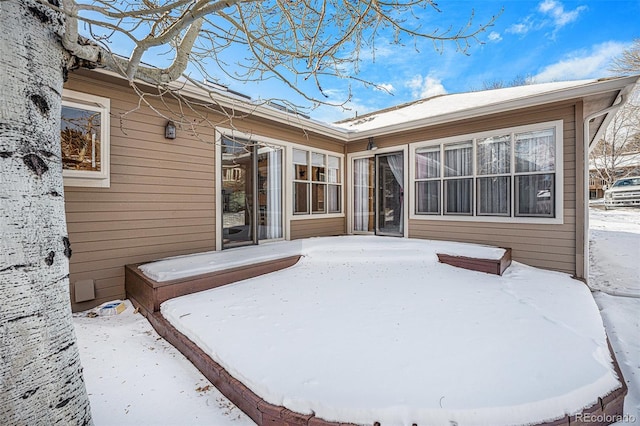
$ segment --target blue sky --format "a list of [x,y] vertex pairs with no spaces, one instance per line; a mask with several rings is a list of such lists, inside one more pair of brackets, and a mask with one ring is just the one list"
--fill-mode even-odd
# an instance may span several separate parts
[[445,93],[454,93],[482,89],[485,82],[500,80],[508,82],[519,76],[532,77],[535,82],[584,79],[608,76],[611,59],[629,47],[634,38],[640,38],[640,1],[607,0],[593,1],[526,0],[506,1],[441,1],[442,19],[449,13],[453,21],[462,22],[475,7],[475,23],[487,22],[492,15],[505,8],[494,25],[481,36],[482,44],[471,45],[466,55],[456,52],[455,46],[446,46],[443,54],[427,49],[417,53],[410,47],[402,49],[393,48],[378,57],[375,63],[364,64],[361,76],[390,88],[393,96],[371,89],[358,89],[350,106],[353,110],[348,112],[321,108],[312,116],[326,120],[352,116],[356,110],[360,114],[417,99]]
[[[454,93],[482,89],[485,83],[496,81],[510,82],[517,77],[530,77],[536,82],[584,79],[609,76],[610,60],[630,46],[633,39],[640,38],[640,0],[600,0],[567,1],[556,0],[448,1],[439,2],[440,13],[431,10],[421,18],[426,29],[458,28],[466,23],[472,11],[475,12],[473,25],[478,26],[503,10],[493,26],[479,36],[482,43],[472,43],[466,54],[458,52],[454,44],[445,44],[443,52],[437,52],[430,43],[421,43],[417,52],[413,45],[397,46],[378,39],[374,61],[370,55],[363,55],[364,61],[360,64],[358,77],[386,87],[391,94],[351,82],[352,101],[347,104],[348,112],[338,108],[320,107],[311,111],[311,117],[325,121],[333,121],[354,116],[421,98],[447,93]],[[254,99],[285,98],[298,105],[310,105],[275,79],[244,84],[225,77],[221,74],[220,82],[232,89],[249,95]],[[347,97],[349,85],[347,80],[333,79],[322,82],[329,101],[341,101]],[[153,63],[157,62],[147,55],[143,60]],[[210,74],[217,74],[215,69],[209,69]]]

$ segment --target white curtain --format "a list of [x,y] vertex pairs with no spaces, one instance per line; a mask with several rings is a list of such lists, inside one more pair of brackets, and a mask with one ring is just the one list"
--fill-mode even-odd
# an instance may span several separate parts
[[521,173],[551,171],[555,171],[555,135],[552,128],[547,130],[517,134],[516,135],[515,149],[516,165],[516,172]]
[[416,213],[423,214],[435,214],[439,213],[440,187],[440,180],[431,180],[429,181],[420,181],[416,182]]
[[467,143],[445,146],[445,177],[462,176],[472,176],[473,172],[472,168],[473,162],[472,153],[473,155],[472,142]]
[[368,158],[354,160],[354,211],[353,215],[354,221],[354,231],[369,231],[369,219],[370,215],[369,206],[369,184],[370,180],[369,171],[369,158]]
[[327,203],[328,213],[340,213],[340,197],[341,195],[340,190],[340,186],[336,185],[327,185]]
[[267,204],[266,229],[265,238],[268,239],[282,238],[282,172],[282,149],[271,149],[268,153],[267,184],[266,192]]
[[428,181],[416,181],[416,213],[428,213],[432,214],[439,213],[440,187],[440,180],[432,180],[441,177],[440,146],[435,147],[421,148],[416,150],[416,179],[432,179]]
[[[553,129],[516,134],[515,151],[517,173],[533,173],[529,175],[521,175],[516,177],[516,187],[518,191],[518,198],[516,207],[516,216],[536,216],[553,217],[555,213],[555,164],[556,160],[555,143],[555,133]],[[540,172],[551,172],[547,174],[537,174]]]
[[416,179],[436,178],[440,177],[440,151],[439,147],[434,148],[420,149],[416,150]]
[[504,175],[502,176],[479,177],[477,181],[477,194],[478,198],[477,205],[479,215],[510,215],[510,176],[503,176],[511,172],[510,162],[511,156],[511,139],[510,135],[505,135],[479,140],[477,144],[477,175]]
[[478,178],[477,182],[478,188],[478,215],[502,215],[506,216],[510,215],[510,177],[506,176],[500,176],[496,177],[492,177]]
[[341,196],[340,185],[331,185],[339,182],[339,172],[340,160],[338,157],[328,156],[327,181],[330,185],[327,185],[327,199],[328,213],[338,213],[341,211],[340,206]]
[[553,217],[555,213],[555,174],[538,174],[536,175],[522,175],[516,177],[516,188],[518,192],[516,208],[516,216],[534,216]]
[[392,173],[396,181],[400,188],[400,197],[398,201],[400,209],[399,227],[398,232],[403,232],[404,210],[404,182],[403,159],[403,154],[401,153],[386,156],[389,165]]
[[[472,214],[472,177],[465,179],[453,179],[445,181],[446,207],[445,213],[468,214]],[[473,176],[473,151],[471,141],[467,143],[445,146],[445,176]]]
[[477,162],[478,166],[477,175],[493,175],[510,173],[511,147],[511,138],[508,134],[507,136],[495,137],[479,140],[477,144]]

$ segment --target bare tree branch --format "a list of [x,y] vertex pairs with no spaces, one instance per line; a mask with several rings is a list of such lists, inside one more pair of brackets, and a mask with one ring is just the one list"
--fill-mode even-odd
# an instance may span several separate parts
[[621,75],[637,74],[640,73],[640,38],[634,40],[632,46],[621,54],[618,58],[614,59],[613,63],[610,69],[615,73]]
[[[357,76],[363,52],[370,52],[374,59],[376,42],[389,39],[391,44],[404,46],[410,39],[417,50],[420,40],[431,40],[438,51],[450,42],[459,52],[466,53],[473,43],[482,43],[478,36],[494,23],[495,16],[483,25],[473,26],[473,11],[467,21],[458,29],[423,28],[422,19],[416,19],[426,13],[443,13],[432,0],[383,1],[375,0],[358,0],[347,2],[340,0],[306,0],[295,2],[287,0],[144,0],[140,2],[104,0],[63,0],[60,9],[67,16],[63,44],[71,55],[98,66],[104,66],[117,72],[132,82],[137,79],[162,86],[179,78],[189,62],[194,63],[206,78],[216,81],[223,75],[242,81],[259,81],[271,78],[280,79],[294,91],[315,104],[328,102],[323,84],[332,77],[375,86],[374,82],[367,81]],[[155,69],[142,64],[146,53],[159,46],[168,46],[168,52],[174,59],[167,69]],[[122,34],[131,44],[131,51],[126,57],[110,54],[109,41]],[[94,41],[89,44],[79,33],[79,22],[87,25]],[[301,85],[305,81],[313,81],[318,92],[310,93]],[[239,59],[227,60],[232,49],[246,53]],[[109,31],[108,35],[96,36],[98,29]]]
[[629,102],[618,112],[603,135],[603,139],[598,143],[590,155],[590,161],[594,166],[595,172],[600,179],[604,180],[607,186],[611,186],[615,180],[623,177],[632,171],[624,168],[625,158],[628,154],[640,152],[640,106],[634,104]]

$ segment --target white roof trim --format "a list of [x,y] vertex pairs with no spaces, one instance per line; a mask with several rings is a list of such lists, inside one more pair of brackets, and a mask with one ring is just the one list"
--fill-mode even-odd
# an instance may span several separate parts
[[[623,89],[630,90],[630,87],[640,81],[640,75],[603,80],[588,80],[583,84],[566,88],[561,88],[550,91],[455,111],[448,113],[378,127],[360,131],[352,130],[307,118],[275,109],[266,105],[254,104],[246,100],[217,92],[207,92],[195,86],[187,85],[183,83],[175,83],[174,87],[181,90],[185,95],[204,101],[211,101],[213,97],[220,106],[302,129],[306,131],[310,131],[334,138],[346,143],[357,140],[361,140],[368,137],[385,135],[409,130],[497,113],[572,99],[577,99]],[[118,78],[124,78],[114,72],[102,69],[95,69],[95,71]],[[443,96],[462,96],[465,94],[452,94]],[[367,116],[376,115],[375,111]]]

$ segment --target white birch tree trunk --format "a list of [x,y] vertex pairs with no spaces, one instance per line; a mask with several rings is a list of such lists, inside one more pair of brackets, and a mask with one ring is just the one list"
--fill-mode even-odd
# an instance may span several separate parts
[[0,204],[0,425],[36,425],[45,424],[78,425],[91,424],[89,401],[86,393],[72,321],[69,296],[68,259],[70,252],[65,219],[60,140],[61,97],[66,56],[59,37],[64,17],[33,0],[0,0],[0,54]]

